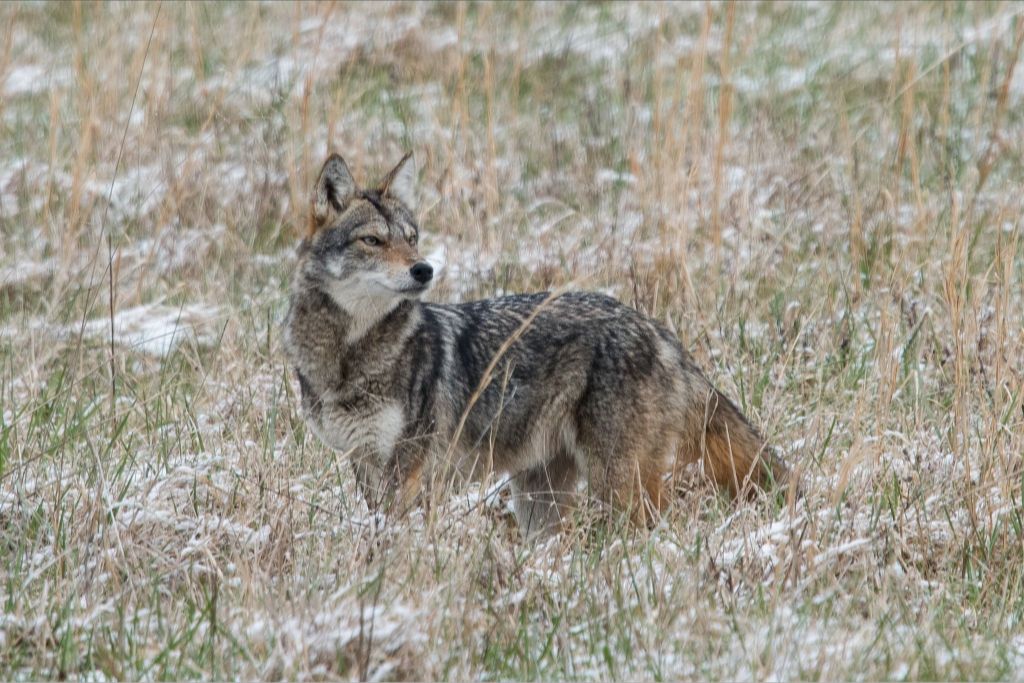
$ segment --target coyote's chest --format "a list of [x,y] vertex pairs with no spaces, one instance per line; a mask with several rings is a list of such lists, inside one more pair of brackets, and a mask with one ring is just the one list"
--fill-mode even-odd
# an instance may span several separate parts
[[389,456],[404,427],[403,411],[396,402],[387,402],[369,409],[356,410],[333,404],[327,399],[316,416],[307,412],[306,419],[320,439],[334,450],[346,454],[362,450],[369,450],[383,457]]
[[396,400],[387,398],[379,382],[370,383],[360,382],[337,383],[337,378],[328,377],[325,382],[320,374],[307,375],[298,369],[303,418],[322,442],[337,451],[346,454],[359,450],[372,451],[384,458],[390,454],[404,427],[404,415],[401,404]]

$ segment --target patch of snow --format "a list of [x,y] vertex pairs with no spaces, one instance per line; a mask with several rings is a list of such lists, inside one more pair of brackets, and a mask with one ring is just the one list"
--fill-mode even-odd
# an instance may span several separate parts
[[146,166],[137,166],[119,176],[112,181],[93,179],[85,182],[85,189],[89,192],[105,199],[110,197],[111,207],[122,219],[146,215],[158,207],[164,196],[164,184],[161,178],[161,169],[153,164]]
[[65,69],[52,70],[38,64],[22,64],[13,66],[8,72],[4,81],[3,90],[4,94],[10,97],[42,93],[47,91],[57,84],[66,83],[70,77],[70,73]]
[[606,168],[600,169],[595,173],[595,184],[605,184],[624,183],[630,185],[634,185],[638,182],[636,176],[627,172],[621,172]]
[[33,281],[47,278],[53,275],[57,267],[56,263],[52,258],[41,262],[23,261],[15,265],[0,267],[0,287],[21,285]]
[[[114,339],[121,345],[159,357],[166,356],[185,340],[191,338],[201,345],[210,345],[214,340],[213,324],[225,315],[220,308],[203,304],[188,304],[178,307],[155,304],[146,304],[117,312],[114,317]],[[110,333],[110,319],[99,319],[85,323],[85,336],[104,337]]]
[[[157,357],[165,357],[186,340],[193,340],[200,345],[210,345],[216,340],[217,322],[223,320],[226,314],[222,307],[199,303],[170,306],[157,303],[141,305],[118,311],[113,318],[114,339],[117,344]],[[110,317],[103,317],[81,322],[74,322],[62,325],[51,323],[43,319],[32,319],[16,325],[8,324],[0,328],[0,337],[19,337],[26,334],[38,333],[62,339],[72,338],[81,333],[83,337],[94,339],[107,339],[110,334]]]

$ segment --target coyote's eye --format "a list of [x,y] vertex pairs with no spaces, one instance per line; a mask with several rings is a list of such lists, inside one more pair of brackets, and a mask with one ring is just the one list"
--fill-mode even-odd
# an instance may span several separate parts
[[417,235],[412,235],[414,236],[409,237],[408,242],[412,247],[416,247],[418,240]]
[[372,236],[366,236],[361,238],[361,241],[365,244],[372,247],[381,246],[382,242],[379,238]]

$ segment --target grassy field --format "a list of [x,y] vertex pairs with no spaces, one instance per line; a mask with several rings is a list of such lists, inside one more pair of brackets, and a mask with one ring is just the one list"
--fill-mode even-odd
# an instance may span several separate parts
[[[1003,679],[1024,677],[1024,161],[1024,6],[1007,4],[443,5],[165,4],[0,4],[0,679],[360,678],[613,679]],[[370,514],[356,493],[349,466],[305,429],[280,347],[280,324],[313,174],[329,149],[341,151],[359,178],[376,177],[412,149],[421,175],[423,250],[444,271],[432,299],[447,301],[566,285],[606,291],[671,325],[721,389],[736,399],[798,472],[805,494],[800,500],[735,504],[697,480],[650,533],[599,526],[534,548],[521,543],[500,482],[453,493],[443,507],[393,523]]]

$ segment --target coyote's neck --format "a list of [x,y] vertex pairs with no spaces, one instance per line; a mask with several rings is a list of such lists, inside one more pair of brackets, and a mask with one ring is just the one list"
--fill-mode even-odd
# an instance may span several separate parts
[[346,347],[355,350],[370,349],[377,358],[384,358],[390,355],[389,348],[400,347],[405,340],[415,320],[418,319],[421,303],[413,300],[394,300],[391,304],[377,306],[373,311],[359,311],[358,315],[340,309],[346,321],[345,343]]
[[367,295],[356,301],[346,301],[344,306],[332,292],[331,297],[339,307],[346,321],[345,343],[349,345],[356,344],[361,340],[372,330],[379,325],[403,302],[389,293],[385,296],[377,296]]
[[402,299],[368,323],[365,316],[354,316],[342,308],[326,293],[315,290],[307,290],[293,299],[288,322],[286,343],[290,350],[296,366],[311,376],[318,375],[323,385],[336,387],[359,374],[354,367],[368,363],[378,368],[395,358],[419,314],[420,302]]

